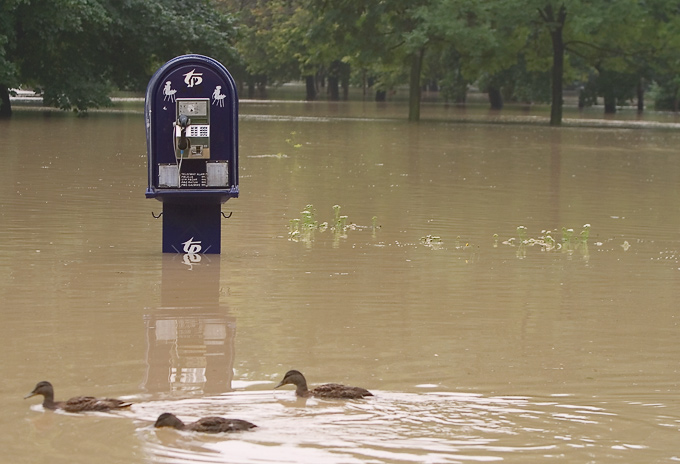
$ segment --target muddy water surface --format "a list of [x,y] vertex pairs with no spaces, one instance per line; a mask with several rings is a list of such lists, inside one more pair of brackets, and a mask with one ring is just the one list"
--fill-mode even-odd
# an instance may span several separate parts
[[[96,113],[84,118],[19,110],[11,121],[0,121],[3,144],[0,177],[0,295],[2,299],[0,386],[0,447],[7,462],[164,462],[323,463],[476,462],[671,462],[679,460],[680,408],[679,384],[680,202],[680,135],[672,127],[596,128],[486,123],[477,120],[453,123],[435,117],[413,126],[375,107],[261,102],[241,105],[241,197],[224,204],[222,255],[192,261],[181,255],[161,255],[160,202],[145,199],[146,157],[142,111],[119,114]],[[74,415],[44,411],[36,398],[22,399],[40,379],[53,382],[58,400],[81,394],[122,397],[136,402],[128,412]],[[376,397],[359,401],[297,400],[291,388],[272,389],[291,367],[304,371],[310,384],[338,382],[368,387]],[[167,410],[189,421],[208,414],[242,418],[260,425],[254,432],[209,437],[151,427],[156,417]],[[320,227],[301,227],[309,213]],[[335,227],[337,206],[347,228]]]

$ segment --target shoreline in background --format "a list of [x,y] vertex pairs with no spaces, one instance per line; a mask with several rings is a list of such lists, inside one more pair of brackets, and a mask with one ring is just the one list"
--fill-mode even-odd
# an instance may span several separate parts
[[[438,99],[435,92],[427,92],[423,97],[421,105],[421,122],[431,121],[457,123],[548,125],[551,107],[547,104],[531,104],[509,103],[501,110],[490,110],[485,94],[478,92],[471,92],[467,103],[463,105],[444,102]],[[680,129],[680,114],[666,111],[646,111],[639,115],[635,106],[624,106],[615,114],[604,114],[603,105],[596,105],[586,108],[578,108],[575,96],[570,96],[564,107],[565,112],[562,123],[563,127],[613,128],[620,129]],[[247,108],[250,104],[257,105],[265,104],[272,105],[347,105],[353,103],[374,104],[381,108],[389,105],[397,107],[404,106],[404,117],[382,116],[378,118],[399,121],[406,121],[406,100],[396,98],[383,102],[353,98],[341,101],[332,101],[324,99],[313,101],[291,98],[300,92],[295,85],[272,88],[269,93],[272,99],[238,99],[242,109]],[[58,108],[42,106],[42,98],[32,91],[22,90],[15,90],[18,95],[10,97],[13,110],[24,112],[54,112],[67,114],[72,113]],[[112,113],[143,114],[144,96],[111,96],[112,106],[88,109],[87,113]],[[430,117],[427,113],[428,109],[443,109],[446,114]],[[366,118],[366,115],[350,116],[341,116],[348,119]],[[328,118],[338,119],[337,115]],[[286,119],[285,115],[279,117]]]

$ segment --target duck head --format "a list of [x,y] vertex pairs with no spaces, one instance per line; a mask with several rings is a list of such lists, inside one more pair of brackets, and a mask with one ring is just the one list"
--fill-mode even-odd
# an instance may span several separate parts
[[154,425],[155,428],[164,427],[172,427],[181,430],[185,427],[185,424],[178,418],[173,414],[169,413],[162,413],[158,418]]
[[284,378],[273,388],[278,388],[285,385],[292,384],[297,386],[304,385],[306,386],[306,381],[302,373],[296,370],[289,370],[284,376]]
[[35,389],[23,398],[26,399],[37,395],[41,395],[45,397],[53,397],[54,393],[53,387],[51,383],[47,381],[42,381],[35,385]]

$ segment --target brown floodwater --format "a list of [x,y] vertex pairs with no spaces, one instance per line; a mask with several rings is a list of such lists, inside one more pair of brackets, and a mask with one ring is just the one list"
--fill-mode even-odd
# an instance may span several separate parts
[[[2,323],[0,327],[0,447],[5,462],[102,463],[310,463],[609,462],[648,463],[680,461],[680,312],[677,304],[680,294],[680,125],[672,118],[603,120],[572,114],[566,127],[552,129],[541,121],[546,111],[534,109],[502,114],[426,105],[419,125],[404,122],[405,108],[371,103],[308,103],[242,102],[240,126],[240,197],[223,204],[222,255],[196,256],[161,254],[161,203],[144,198],[147,179],[144,125],[141,104],[123,112],[96,112],[87,117],[25,109],[0,124],[0,288]],[[76,414],[44,411],[38,398],[22,399],[41,379],[53,382],[58,400],[78,395],[119,397],[135,402],[128,412]],[[296,400],[291,387],[272,388],[292,368],[303,371],[310,384],[336,382],[367,387],[376,396],[361,401]],[[260,426],[253,431],[216,437],[153,427],[153,420],[167,410],[188,421],[211,414],[246,419]],[[578,122],[596,119],[599,127]]]

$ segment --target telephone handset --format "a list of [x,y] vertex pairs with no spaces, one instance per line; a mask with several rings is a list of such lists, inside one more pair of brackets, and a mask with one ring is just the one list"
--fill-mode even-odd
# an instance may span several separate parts
[[187,115],[181,114],[178,118],[176,125],[178,125],[180,129],[180,136],[177,142],[177,149],[180,150],[180,158],[184,158],[183,154],[190,146],[190,142],[186,135],[186,128],[191,122]]
[[175,155],[178,160],[185,159],[210,159],[210,138],[209,99],[186,99],[178,98],[176,101],[176,109],[177,119],[174,123],[175,128],[174,133],[174,137]]

